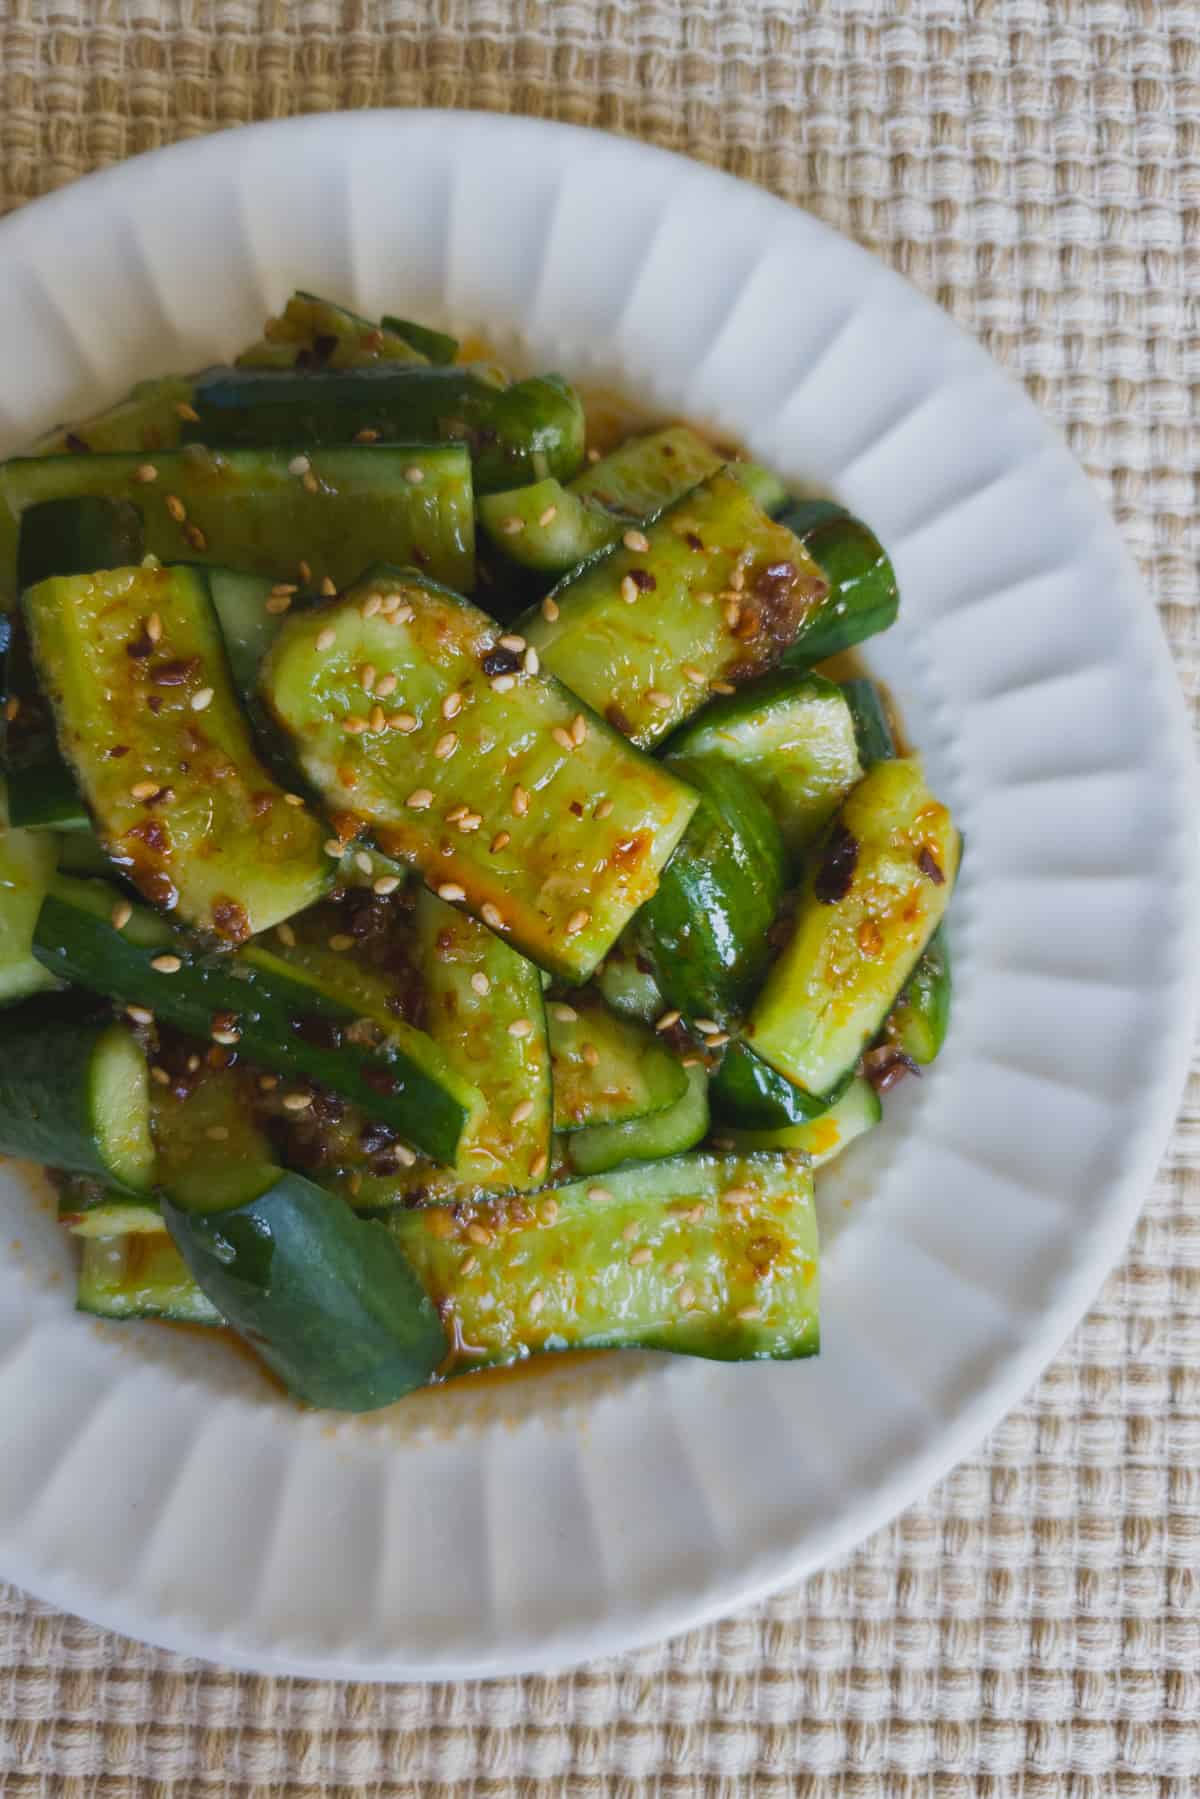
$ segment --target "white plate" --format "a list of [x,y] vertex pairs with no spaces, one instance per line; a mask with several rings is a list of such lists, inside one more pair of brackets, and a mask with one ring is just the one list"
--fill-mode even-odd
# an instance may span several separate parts
[[904,602],[901,626],[872,650],[966,835],[967,855],[953,916],[957,1005],[945,1057],[827,1181],[824,1352],[818,1364],[730,1368],[633,1355],[559,1365],[546,1377],[448,1390],[359,1422],[301,1415],[226,1350],[156,1328],[99,1326],[71,1313],[69,1248],[11,1173],[0,1192],[6,1234],[21,1244],[0,1270],[0,1573],[45,1598],[121,1630],[239,1666],[339,1677],[459,1676],[558,1665],[693,1626],[815,1566],[880,1524],[976,1444],[1058,1347],[1122,1247],[1178,1100],[1190,1030],[1194,861],[1187,726],[1155,619],[1111,524],[1056,435],[978,349],[900,279],[813,220],[736,181],[627,141],[499,116],[355,113],[222,134],[123,165],[28,209],[0,228],[0,450],[116,396],[136,378],[228,356],[298,284],[376,315],[387,308],[488,336],[536,363],[618,383],[667,412],[721,427],[793,480],[827,486],[873,523],[896,557]]

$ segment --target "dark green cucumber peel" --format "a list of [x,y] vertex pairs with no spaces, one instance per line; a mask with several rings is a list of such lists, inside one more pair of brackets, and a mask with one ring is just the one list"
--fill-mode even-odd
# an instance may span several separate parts
[[342,1200],[297,1175],[268,1167],[257,1172],[248,1192],[235,1190],[231,1203],[197,1211],[164,1198],[164,1216],[179,1251],[203,1294],[299,1399],[315,1407],[357,1413],[385,1406],[430,1380],[447,1354],[446,1336],[439,1316],[398,1244],[382,1225],[355,1217]]
[[941,1051],[949,1025],[952,996],[952,977],[949,950],[944,927],[939,926],[886,1022],[884,1042],[894,1045],[919,1066],[931,1065]]
[[892,625],[898,615],[899,597],[895,574],[889,557],[867,525],[826,502],[800,502],[780,513],[780,521],[796,533],[830,585],[826,598],[804,618],[793,642],[781,659],[788,665],[809,666],[844,651]]
[[74,998],[64,996],[62,1004],[35,1001],[0,1020],[0,1152],[94,1179],[123,1195],[146,1193],[155,1180],[155,1153],[150,1131],[149,1076],[144,1056],[129,1029],[107,1017],[89,1016]]
[[728,1046],[709,1085],[709,1101],[714,1121],[722,1125],[744,1130],[770,1130],[801,1124],[826,1112],[849,1083],[849,1074],[831,1094],[813,1096],[790,1081],[738,1040]]
[[11,828],[8,823],[3,786],[0,782],[0,1008],[32,995],[52,989],[58,984],[36,960],[32,950],[32,938],[40,906],[54,872],[57,844],[52,833]]
[[[34,938],[34,954],[45,967],[68,982],[149,1011],[184,1032],[208,1040],[217,1014],[239,1033],[240,1052],[255,1063],[301,1081],[310,1080],[343,1095],[439,1161],[453,1163],[471,1106],[478,1098],[455,1076],[428,1037],[396,1021],[393,1036],[374,1047],[346,1040],[364,1022],[358,1013],[256,943],[234,956],[197,953],[144,908],[138,908],[120,932],[113,927],[110,916],[117,894],[102,884],[58,876],[42,906]],[[155,970],[152,962],[166,951],[183,965],[172,973]]]
[[552,1000],[547,1007],[554,1090],[554,1129],[567,1133],[659,1113],[676,1104],[686,1091],[686,1072],[673,1052],[645,1026],[611,1012],[598,996],[585,991],[571,994],[570,1001]]
[[860,759],[864,769],[896,755],[896,743],[883,695],[875,682],[865,678],[857,678],[841,683],[841,690],[852,715]]
[[453,364],[458,356],[459,346],[458,340],[450,335],[401,317],[385,314],[380,322],[384,330],[397,336],[435,366],[447,366]]
[[620,1122],[596,1125],[572,1132],[561,1141],[568,1162],[578,1174],[595,1176],[627,1163],[654,1160],[686,1152],[704,1139],[709,1127],[708,1078],[699,1061],[684,1071],[687,1083],[682,1096],[666,1109]]
[[876,1126],[883,1117],[881,1099],[868,1079],[856,1076],[847,1086],[843,1094],[825,1112],[804,1122],[760,1129],[735,1129],[728,1133],[730,1144],[741,1153],[770,1150],[804,1154],[814,1170],[831,1161],[854,1140]]
[[192,400],[199,418],[185,427],[185,436],[211,447],[351,444],[363,431],[376,432],[382,443],[463,442],[470,451],[476,492],[484,493],[552,476],[566,481],[576,472],[584,456],[584,419],[581,401],[559,375],[537,376],[505,386],[496,382],[494,371],[465,367],[410,367],[395,364],[365,369],[295,373],[248,369],[215,371],[197,382]]
[[733,764],[678,758],[671,763],[676,773],[702,796],[700,803],[677,850],[665,868],[657,891],[639,913],[635,929],[637,945],[650,964],[668,1006],[680,1010],[688,1020],[708,1019],[724,1025],[745,1010],[763,976],[771,953],[768,935],[784,894],[784,852],[780,831],[763,798]]

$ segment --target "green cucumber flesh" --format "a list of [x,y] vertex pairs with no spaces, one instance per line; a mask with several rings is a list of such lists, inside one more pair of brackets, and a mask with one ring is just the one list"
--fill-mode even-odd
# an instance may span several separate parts
[[152,1196],[135,1199],[112,1193],[95,1182],[81,1177],[68,1177],[60,1192],[58,1220],[72,1235],[86,1240],[127,1236],[131,1234],[161,1234],[167,1231],[158,1200]]
[[[617,732],[582,710],[574,696],[501,645],[498,626],[470,603],[403,570],[384,568],[373,572],[338,604],[288,617],[264,665],[260,686],[267,708],[293,744],[300,765],[347,837],[368,828],[383,852],[416,865],[429,885],[505,935],[525,956],[569,981],[584,980],[655,886],[696,805],[695,796],[666,769],[632,749]],[[385,711],[376,694],[384,677],[396,685]],[[369,690],[362,682],[366,665],[376,672]]]
[[769,974],[744,1032],[755,1053],[811,1095],[829,1094],[878,1032],[945,912],[958,868],[959,840],[947,809],[931,795],[915,758],[876,763],[850,795],[838,815],[801,894],[792,937]]
[[89,1017],[73,1005],[47,1012],[43,1002],[32,1002],[0,1020],[0,1152],[36,1161],[65,1172],[87,1175],[125,1195],[145,1193],[154,1183],[156,1163],[152,1137],[148,1071],[144,1055],[128,1027],[105,1018]]
[[312,1406],[355,1413],[386,1406],[431,1378],[448,1353],[442,1322],[400,1247],[380,1224],[357,1218],[340,1199],[294,1173],[262,1170],[260,1190],[211,1210],[198,1210],[166,1197],[163,1210],[172,1236],[198,1287],[217,1310],[251,1345],[294,1395]]
[[636,921],[617,942],[594,977],[594,984],[609,1007],[620,1015],[653,1024],[667,1008],[650,963],[639,950],[636,942],[637,930]]
[[677,1103],[686,1091],[686,1073],[674,1053],[644,1025],[610,1012],[596,994],[585,992],[572,995],[570,1001],[552,1000],[547,1007],[554,1090],[553,1125],[558,1132],[573,1132],[595,1126],[611,1125],[661,1112]]
[[741,1153],[776,1150],[803,1153],[814,1170],[831,1161],[854,1140],[876,1126],[884,1116],[881,1099],[869,1081],[862,1077],[854,1077],[840,1098],[819,1116],[801,1123],[760,1130],[738,1130],[727,1133],[734,1148]]
[[764,799],[737,767],[728,762],[678,758],[671,766],[701,796],[700,803],[654,894],[640,912],[634,930],[636,943],[650,964],[669,1007],[680,1010],[688,1020],[711,1020],[724,1027],[745,1010],[759,985],[770,956],[769,933],[783,898],[785,863],[781,833]]
[[507,563],[539,575],[550,582],[615,542],[623,529],[622,521],[598,506],[584,500],[552,478],[519,488],[481,496],[477,503],[478,522],[492,549]]
[[772,518],[779,518],[789,503],[790,495],[782,480],[771,470],[762,465],[747,461],[738,461],[728,464],[729,471],[746,489],[759,507]]
[[214,448],[279,444],[331,445],[351,443],[365,432],[375,432],[383,443],[462,443],[470,450],[475,490],[483,494],[551,476],[566,481],[577,471],[584,455],[584,416],[578,396],[566,382],[554,375],[538,376],[504,386],[490,367],[407,367],[393,363],[380,368],[295,373],[257,369],[217,370],[197,382],[192,401],[199,418],[185,427],[185,436]]
[[24,830],[10,826],[3,787],[0,783],[0,1006],[6,1006],[31,995],[53,989],[58,984],[33,955],[32,943],[38,913],[56,866],[57,848],[54,837],[49,832]]
[[821,517],[804,532],[802,540],[829,587],[824,601],[809,612],[782,659],[789,665],[808,666],[843,652],[893,624],[898,614],[899,598],[895,574],[890,559],[870,529],[859,520],[838,513]]
[[115,1320],[153,1319],[177,1323],[216,1326],[224,1322],[220,1312],[197,1286],[176,1245],[164,1229],[154,1233],[133,1232],[122,1236],[95,1237],[84,1240],[76,1290],[76,1310],[93,1316]]
[[798,1357],[817,1353],[819,1337],[817,1235],[810,1170],[781,1156],[728,1157],[697,1152],[611,1173],[601,1188],[586,1178],[525,1200],[397,1213],[387,1223],[431,1297],[452,1321],[456,1352],[448,1373],[508,1363],[548,1351],[640,1347],[726,1360]]
[[179,408],[191,404],[192,380],[184,376],[169,376],[142,381],[133,388],[127,398],[99,414],[68,427],[60,427],[40,438],[30,454],[55,457],[80,453],[151,452],[170,449],[179,444],[183,422]]
[[668,763],[683,757],[706,764],[728,763],[752,784],[770,810],[782,835],[790,865],[795,868],[862,774],[852,712],[838,686],[818,675],[777,671],[741,692],[715,700],[673,736],[666,749]]
[[626,523],[646,521],[677,501],[682,495],[717,473],[724,460],[708,441],[686,426],[680,425],[629,438],[600,460],[587,465],[570,484],[571,494]]
[[369,564],[385,557],[416,562],[435,578],[468,589],[474,580],[474,521],[470,461],[462,446],[359,445],[318,449],[304,445],[211,452],[199,444],[148,458],[134,454],[23,458],[0,463],[0,606],[15,600],[18,532],[23,511],[44,500],[95,495],[131,501],[142,510],[146,551],[164,562],[199,561],[268,576],[277,583],[302,583],[301,560],[313,589],[325,578],[345,587]]
[[240,700],[234,690],[204,570],[151,566],[45,580],[25,593],[24,605],[34,658],[56,717],[60,749],[77,778],[105,851],[147,898],[188,924],[238,943],[311,904],[330,883],[324,824],[306,806],[292,804],[258,758]]
[[[292,965],[258,942],[232,955],[202,955],[146,908],[138,907],[120,931],[111,922],[115,891],[105,884],[56,876],[39,915],[33,950],[43,965],[63,979],[149,1013],[185,1033],[208,1041],[218,1014],[221,1028],[237,1032],[239,1055],[295,1081],[300,1093],[312,1082],[344,1096],[434,1158],[451,1165],[478,1094],[456,1074],[429,1036],[395,1017],[385,1025],[366,1019],[340,996],[340,985],[302,967]],[[180,969],[164,973],[152,964],[165,951],[180,960]]]
[[766,517],[734,475],[721,469],[644,529],[626,532],[621,542],[559,584],[550,605],[529,612],[517,627],[537,649],[545,666],[600,714],[641,747],[653,746],[702,706],[713,683],[735,685],[765,672],[779,659],[825,594],[825,582],[796,537]]
[[235,359],[237,368],[298,369],[344,369],[396,364],[422,365],[428,360],[419,347],[401,335],[330,301],[302,290],[292,294],[281,314],[267,320],[262,339],[245,350]]
[[941,1051],[948,1030],[952,997],[952,977],[949,951],[944,929],[939,925],[887,1020],[886,1038],[921,1067],[931,1064]]
[[875,682],[865,678],[857,678],[841,683],[841,690],[852,716],[860,759],[864,768],[896,756],[896,743],[883,694]]
[[708,1078],[699,1061],[684,1071],[687,1084],[681,1097],[665,1109],[621,1122],[602,1124],[573,1132],[563,1140],[567,1160],[578,1174],[595,1176],[626,1163],[646,1161],[677,1155],[695,1147],[706,1136],[709,1127]]

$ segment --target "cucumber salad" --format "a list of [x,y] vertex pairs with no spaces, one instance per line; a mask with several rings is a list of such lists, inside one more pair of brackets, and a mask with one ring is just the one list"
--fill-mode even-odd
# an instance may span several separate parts
[[45,1166],[79,1251],[77,1305],[90,1315],[230,1327],[306,1405],[363,1412],[439,1380],[549,1352],[635,1346],[728,1360],[810,1356],[820,1341],[814,1171],[878,1122],[889,1087],[936,1058],[947,1028],[951,977],[941,928],[961,848],[951,817],[895,736],[885,696],[842,655],[897,617],[894,571],[870,527],[829,501],[796,500],[774,475],[679,424],[596,445],[580,395],[555,373],[515,380],[439,333],[395,317],[377,324],[302,292],[233,365],[142,384],[121,404],[0,465],[4,806],[0,850],[0,1152]]

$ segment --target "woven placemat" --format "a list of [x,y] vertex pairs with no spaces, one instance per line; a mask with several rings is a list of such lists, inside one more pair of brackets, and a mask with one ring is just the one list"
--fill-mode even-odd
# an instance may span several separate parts
[[[560,1678],[377,1688],[235,1676],[124,1641],[0,1588],[0,1795],[273,1792],[328,1788],[391,1794],[843,1794],[1074,1793],[1184,1799],[1200,1779],[1200,1091],[1195,1082],[1126,1258],[1050,1372],[972,1460],[856,1554],[760,1608],[678,1641]],[[713,0],[399,0],[254,4],[249,0],[0,0],[0,211],[132,152],[253,119],[342,107],[439,105],[525,112],[637,134],[759,181],[861,241],[915,281],[981,339],[1064,429],[1137,555],[1194,708],[1200,679],[1195,571],[1200,337],[1191,296],[1200,289],[1200,3],[1129,2],[795,6]]]

